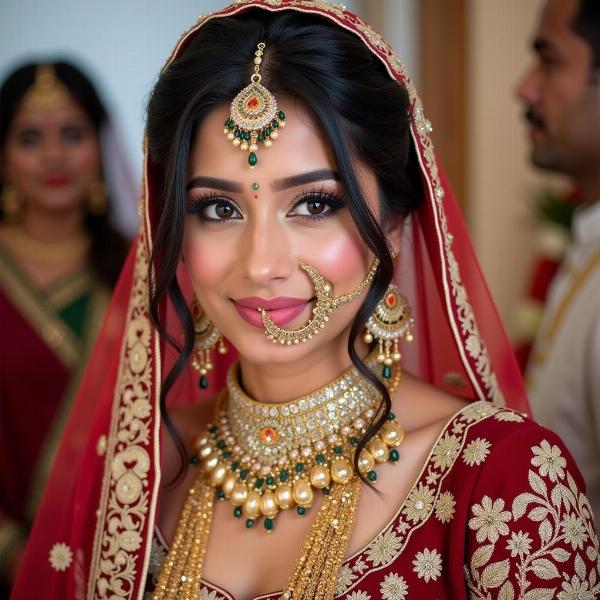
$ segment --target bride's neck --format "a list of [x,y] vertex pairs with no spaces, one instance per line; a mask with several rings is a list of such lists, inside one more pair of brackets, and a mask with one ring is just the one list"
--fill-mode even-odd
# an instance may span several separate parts
[[[264,403],[279,403],[291,401],[327,385],[352,365],[348,354],[346,345],[341,345],[337,351],[332,351],[331,346],[323,346],[308,353],[301,359],[277,364],[255,364],[245,357],[240,357],[240,382],[245,392],[254,399]],[[367,353],[367,347],[359,347],[358,355],[364,358]],[[282,348],[280,352],[285,353],[286,348]]]

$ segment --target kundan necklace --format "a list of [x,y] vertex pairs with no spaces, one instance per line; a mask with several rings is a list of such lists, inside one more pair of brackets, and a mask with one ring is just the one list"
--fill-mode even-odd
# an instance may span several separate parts
[[[228,373],[227,387],[218,400],[215,421],[195,442],[196,453],[190,461],[201,466],[198,478],[190,490],[179,521],[173,542],[160,574],[154,598],[198,597],[215,496],[232,504],[234,517],[244,517],[248,530],[262,517],[265,530],[272,532],[278,512],[295,508],[298,515],[304,515],[313,504],[316,492],[320,489],[324,497],[282,598],[306,599],[318,597],[331,598],[353,526],[362,481],[354,469],[354,455],[360,438],[381,409],[381,394],[353,367],[325,387],[294,401],[274,405],[261,403],[246,395],[239,384],[239,368],[235,364]],[[392,413],[388,413],[386,422],[359,455],[358,471],[373,483],[377,478],[375,464],[399,460],[398,448],[405,434]],[[383,380],[391,394],[396,389],[400,379],[400,368],[396,362],[392,378]],[[373,371],[377,364],[376,353],[364,361]]]

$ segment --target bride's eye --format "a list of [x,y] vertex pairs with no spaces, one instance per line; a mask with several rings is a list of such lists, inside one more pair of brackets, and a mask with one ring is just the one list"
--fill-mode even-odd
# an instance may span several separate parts
[[340,209],[344,207],[345,203],[341,199],[326,193],[313,193],[304,195],[296,201],[288,216],[299,216],[308,220],[315,220],[325,218],[331,216]]
[[224,222],[234,220],[240,220],[242,216],[237,206],[231,200],[220,197],[199,199],[192,202],[188,209],[188,214],[196,214],[201,220],[213,222]]

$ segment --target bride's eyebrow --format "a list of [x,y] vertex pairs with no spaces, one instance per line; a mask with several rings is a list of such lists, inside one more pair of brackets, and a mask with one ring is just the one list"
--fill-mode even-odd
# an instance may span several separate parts
[[339,181],[339,175],[335,172],[329,169],[320,169],[292,176],[281,179],[275,180],[272,185],[272,189],[275,191],[281,191],[281,190],[306,184],[321,181],[332,180]]
[[[320,181],[332,180],[339,181],[339,176],[336,172],[329,169],[320,169],[276,180],[272,183],[272,189],[276,191]],[[198,187],[217,189],[223,191],[235,193],[239,193],[243,191],[243,186],[236,182],[219,178],[204,176],[197,176],[188,182],[186,186],[186,191]]]
[[238,183],[223,179],[203,176],[198,176],[189,181],[186,186],[186,192],[195,187],[210,188],[217,189],[223,191],[235,193],[239,193],[243,191],[242,185]]

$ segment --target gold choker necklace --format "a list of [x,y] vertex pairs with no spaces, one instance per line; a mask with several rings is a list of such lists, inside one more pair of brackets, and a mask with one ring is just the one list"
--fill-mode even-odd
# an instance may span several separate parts
[[[246,517],[246,527],[251,528],[259,517],[264,517],[263,526],[271,532],[277,514],[294,506],[301,516],[313,503],[316,489],[328,495],[333,484],[346,485],[354,476],[353,460],[356,446],[381,407],[381,395],[355,368],[351,368],[330,384],[297,400],[280,404],[265,404],[252,399],[244,393],[239,383],[239,368],[235,365],[229,372],[227,380],[227,394],[221,397],[217,410],[217,421],[195,443],[197,453],[195,462],[201,462],[201,468],[221,499],[227,499],[233,504],[235,517]],[[360,473],[373,483],[376,479],[375,463],[396,462],[399,457],[397,449],[403,438],[403,431],[392,412],[378,433],[360,453],[358,464]],[[396,387],[400,374],[398,369],[396,376],[386,381],[391,389]],[[374,369],[377,359],[373,356],[367,359],[367,367]]]
[[[266,531],[272,531],[276,514],[296,506],[297,514],[304,515],[313,502],[315,489],[322,489],[324,498],[306,538],[292,573],[280,597],[286,600],[332,599],[335,594],[335,586],[353,528],[360,494],[361,480],[354,471],[353,462],[356,446],[381,407],[381,394],[353,367],[327,386],[297,400],[276,405],[260,403],[248,397],[239,384],[239,369],[235,365],[228,374],[227,387],[218,402],[216,423],[195,442],[197,453],[190,461],[201,465],[200,473],[189,492],[167,557],[161,571],[152,600],[198,597],[213,512],[215,495],[234,504],[234,517],[246,516],[246,527],[251,528],[261,515]],[[405,433],[390,412],[386,421],[359,456],[359,472],[373,482],[377,479],[374,464],[399,460],[398,447]],[[383,380],[390,394],[397,388],[401,374],[399,364],[395,362],[392,377]],[[365,362],[372,371],[377,367],[377,355],[372,353]]]

